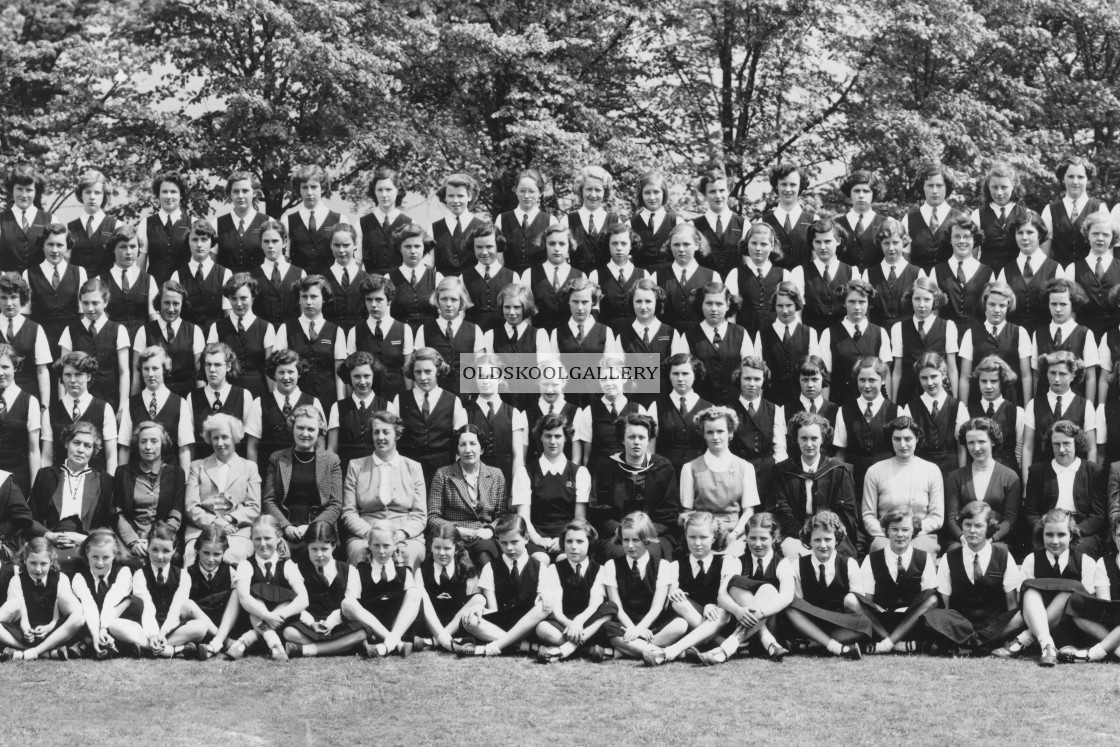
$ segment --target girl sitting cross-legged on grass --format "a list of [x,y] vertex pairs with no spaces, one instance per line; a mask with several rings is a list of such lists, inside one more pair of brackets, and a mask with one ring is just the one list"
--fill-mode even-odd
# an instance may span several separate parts
[[132,572],[121,563],[124,553],[116,536],[111,529],[98,528],[91,531],[79,549],[79,554],[85,561],[73,575],[72,589],[82,608],[87,632],[82,636],[83,641],[80,647],[86,656],[97,659],[108,658],[116,649],[115,641],[111,631],[113,623],[129,609],[132,590]]
[[1080,629],[1098,642],[1087,649],[1070,645],[1064,646],[1058,650],[1058,660],[1063,663],[1081,663],[1102,661],[1120,649],[1120,553],[1120,515],[1114,515],[1110,521],[1110,534],[1114,546],[1098,560],[1095,581],[1095,595],[1088,592],[1074,592],[1067,605],[1066,612]]
[[199,644],[197,651],[199,660],[204,660],[223,651],[230,638],[247,630],[248,624],[245,618],[240,618],[241,608],[234,586],[235,567],[224,561],[224,557],[229,548],[228,536],[223,528],[214,523],[204,527],[195,541],[195,562],[185,570],[191,580],[189,604],[194,604],[209,621],[210,640],[204,644]]
[[69,580],[60,570],[56,551],[44,537],[37,537],[25,544],[21,554],[22,570],[9,581],[7,597],[19,614],[15,622],[4,621],[0,636],[5,647],[0,652],[0,661],[17,660],[31,660],[45,656],[66,659],[66,647],[80,633],[84,620],[80,604],[73,594]]
[[442,523],[429,528],[429,551],[418,572],[418,579],[423,585],[420,614],[414,626],[414,647],[417,652],[435,646],[452,652],[456,634],[461,630],[463,617],[472,606],[484,604],[484,597],[475,593],[478,582],[478,572],[458,528],[454,524]]
[[360,580],[360,594],[356,597],[347,596],[341,603],[343,616],[361,626],[365,631],[364,653],[369,656],[381,657],[397,652],[403,657],[409,654],[413,649],[412,640],[404,641],[419,612],[421,597],[413,572],[404,561],[404,553],[398,550],[394,524],[384,518],[370,522],[368,534],[369,559],[357,565],[357,574]]

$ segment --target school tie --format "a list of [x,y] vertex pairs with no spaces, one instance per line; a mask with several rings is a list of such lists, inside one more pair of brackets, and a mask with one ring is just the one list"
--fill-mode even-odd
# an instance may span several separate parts
[[290,402],[290,396],[285,394],[282,410],[284,417],[286,418],[291,415],[292,408]]
[[655,233],[654,214],[651,212],[648,217],[647,226],[649,232],[652,236]]
[[853,341],[857,343],[859,342],[862,336],[862,332],[861,328],[857,325],[852,336]]
[[620,285],[625,285],[625,276],[623,268],[619,268],[618,281]]
[[239,236],[243,236],[245,231],[244,218],[240,218],[238,224],[238,228],[237,228]]
[[926,338],[926,333],[924,327],[924,320],[918,320],[917,326],[918,332],[920,339],[924,342]]
[[281,276],[278,267],[278,265],[274,263],[273,269],[271,275],[271,282],[275,287],[279,288],[281,281]]
[[173,223],[170,215],[168,215],[164,227],[166,232],[169,236],[173,230]]
[[411,272],[410,287],[415,288],[417,281],[417,273],[414,268]]
[[491,279],[490,268],[488,264],[484,269],[483,281],[488,285]]
[[51,281],[52,289],[57,290],[60,283],[60,276],[57,264],[53,269],[52,277]]
[[936,419],[938,415],[940,407],[939,408],[939,403],[935,400],[933,403],[931,411],[931,418]]
[[155,393],[153,393],[150,401],[149,408],[149,414],[151,419],[155,421],[158,412],[157,405],[157,397]]
[[1098,256],[1096,260],[1094,274],[1095,272],[1095,277],[1099,280],[1101,279],[1104,273],[1103,266],[1103,257]]
[[718,352],[721,348],[722,338],[717,329],[713,334],[712,341],[713,346]]
[[1062,411],[1062,398],[1060,395],[1056,397],[1053,415],[1055,420],[1060,420]]
[[382,584],[386,584],[388,581],[387,573],[387,569],[385,565],[381,565],[380,582]]
[[157,585],[163,586],[165,582],[165,578],[163,569],[157,569],[156,579]]
[[649,325],[643,327],[643,334],[642,336],[643,344],[648,345],[650,341],[649,334]]
[[130,289],[130,285],[126,269],[122,269],[121,274],[121,289],[123,294],[127,294]]
[[810,405],[809,409],[809,413],[812,414],[816,414],[818,411],[817,405],[815,403],[815,399]]
[[765,573],[762,558],[757,558],[756,563],[755,572],[754,570],[753,578],[757,580],[763,580]]
[[492,423],[492,420],[495,413],[493,401],[487,401],[487,412],[486,417],[488,424]]
[[421,410],[422,417],[426,420],[430,417],[430,408],[429,393],[425,392],[423,399],[423,402]]
[[786,233],[789,234],[792,232],[792,224],[788,213],[787,213],[783,224],[783,228]]
[[527,213],[522,215],[521,230],[523,236],[523,244],[528,232],[528,226]]
[[551,403],[549,405],[549,409],[547,414],[552,415],[556,414],[555,413],[555,405]]
[[519,337],[517,327],[510,327],[511,331],[509,335],[510,344],[516,344]]
[[865,227],[864,222],[863,216],[861,213],[859,216],[854,230],[857,236],[863,233]]
[[939,226],[939,222],[937,216],[937,212],[934,208],[931,212],[931,216],[929,224],[930,232],[935,234]]
[[611,402],[609,406],[609,413],[611,418],[614,419],[617,417],[617,410],[615,406],[614,402]]
[[326,576],[325,567],[319,567],[317,570],[319,577],[325,580]]
[[71,411],[73,421],[77,421],[80,415],[80,411],[77,399],[74,399],[73,402],[72,413]]
[[996,327],[992,325],[991,331],[991,335],[993,339],[996,339],[998,335],[998,331]]
[[973,553],[973,558],[972,568],[973,576],[973,584],[977,583],[983,576],[978,554]]
[[895,265],[891,265],[890,270],[888,276],[888,281],[892,286],[896,283],[897,279],[897,274]]
[[455,227],[452,236],[454,243],[458,245],[461,241],[462,235],[462,230],[461,217],[456,216]]
[[379,319],[375,324],[373,335],[374,342],[380,345],[384,342],[384,336],[380,324]]
[[753,416],[755,411],[755,407],[753,402],[748,402],[747,411],[748,415]]
[[1029,280],[1033,278],[1034,272],[1031,265],[1031,259],[1029,256],[1024,259],[1024,266],[1022,272],[1024,279]]
[[197,264],[195,273],[194,278],[196,282],[201,285],[204,281],[203,266],[201,262]]
[[312,211],[309,216],[308,227],[308,232],[313,235],[317,230],[317,223],[315,215]]
[[452,321],[448,321],[446,326],[446,330],[445,334],[447,339],[450,340],[453,338],[454,334],[452,325]]
[[826,286],[831,285],[832,279],[831,273],[829,268],[826,264],[823,276],[823,280]]
[[223,404],[221,400],[220,393],[215,393],[213,402],[212,403],[212,413],[219,413],[221,410]]
[[360,420],[364,422],[367,414],[367,406],[364,400],[359,403],[358,412]]
[[317,338],[314,320],[309,321],[308,329],[308,333],[309,341],[312,343],[316,342]]
[[963,268],[964,262],[959,260],[956,276],[957,281],[962,287],[966,285],[966,276]]
[[511,583],[515,588],[519,587],[520,583],[520,572],[515,561],[510,569],[510,577]]
[[443,586],[449,583],[449,576],[446,567],[442,567],[439,578],[439,585]]
[[823,587],[827,586],[826,580],[825,567],[823,563],[818,564],[818,580],[819,584]]
[[1055,576],[1061,576],[1061,571],[1058,557],[1054,557],[1052,566]]
[[274,577],[272,567],[272,563],[266,561],[265,565],[264,582],[270,584],[274,582]]
[[93,217],[92,215],[88,217],[85,228],[86,233],[88,237],[92,238],[93,230]]
[[704,563],[701,561],[696,564],[698,569],[695,578],[699,586],[703,586],[706,580],[706,571]]
[[243,319],[244,318],[238,317],[237,322],[237,329],[238,335],[243,335],[245,331]]
[[1079,211],[1075,203],[1070,214],[1070,222],[1075,224],[1077,222],[1079,215]]
[[559,268],[557,265],[554,269],[554,275],[552,283],[554,290],[559,290],[560,286],[559,272]]
[[1006,206],[1000,208],[999,216],[998,217],[999,224],[1002,228],[1005,224],[1006,216]]
[[577,343],[582,343],[584,336],[584,324],[577,324],[577,334],[576,339]]
[[904,572],[904,567],[902,557],[901,555],[897,556],[896,575],[896,580],[902,576]]
[[341,279],[340,284],[343,291],[347,290],[350,284],[350,278],[348,268],[344,268]]
[[577,563],[575,567],[575,574],[577,579],[582,579],[582,563]]
[[1059,327],[1056,331],[1053,340],[1055,347],[1060,346],[1062,343],[1063,337],[1061,328]]
[[97,579],[96,588],[96,592],[98,596],[103,596],[107,591],[108,584],[104,576],[99,576]]
[[637,560],[632,560],[631,567],[631,577],[634,582],[640,583],[642,579]]
[[722,235],[723,231],[722,216],[718,216],[717,219],[715,230],[716,235],[718,236]]
[[988,418],[995,418],[995,409],[993,403],[989,402],[987,409],[986,414]]
[[688,409],[685,398],[682,395],[679,399],[679,412],[682,419],[687,419],[688,413]]
[[680,284],[682,288],[686,285],[687,279],[687,270],[682,268],[680,279]]
[[171,323],[167,321],[166,326],[166,338],[169,343],[173,340],[175,334]]
[[791,340],[790,325],[784,325],[784,332],[782,340],[783,344],[788,346]]
[[594,238],[597,234],[594,217],[592,213],[589,217],[588,233],[590,237]]
[[22,221],[21,226],[22,230],[26,233],[29,228],[29,222],[27,216],[27,211],[23,209],[22,214]]
[[864,418],[866,422],[870,424],[874,416],[873,414],[872,407],[870,402],[868,402],[864,413]]
[[14,323],[13,318],[9,317],[7,324],[7,330],[6,335],[8,343],[11,344],[14,339]]

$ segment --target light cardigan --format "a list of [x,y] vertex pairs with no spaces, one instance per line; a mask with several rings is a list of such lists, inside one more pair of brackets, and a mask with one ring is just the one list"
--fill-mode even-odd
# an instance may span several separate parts
[[909,506],[921,521],[921,534],[929,534],[940,529],[944,520],[944,487],[940,469],[932,463],[917,457],[912,457],[910,462],[903,464],[892,457],[874,464],[865,474],[862,508],[863,524],[871,537],[884,537],[885,533],[879,520],[888,510],[898,506]]

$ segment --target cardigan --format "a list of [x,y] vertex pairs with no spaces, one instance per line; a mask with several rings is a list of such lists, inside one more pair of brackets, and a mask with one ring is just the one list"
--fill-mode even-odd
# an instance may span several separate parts
[[982,500],[992,507],[998,525],[993,531],[989,529],[992,542],[1002,542],[1014,529],[1020,510],[1022,490],[1019,475],[1007,466],[996,462],[985,494],[979,497],[975,494],[975,486],[972,479],[972,466],[968,465],[950,473],[946,480],[945,489],[946,526],[949,536],[954,540],[959,540],[962,532],[957,519],[960,508],[972,501]]
[[[1083,538],[1092,537],[1107,531],[1107,474],[1100,465],[1082,459],[1075,476],[1073,486],[1073,497],[1080,533]],[[1034,464],[1029,469],[1022,517],[1031,532],[1042,516],[1056,505],[1059,492],[1057,477],[1051,460]]]

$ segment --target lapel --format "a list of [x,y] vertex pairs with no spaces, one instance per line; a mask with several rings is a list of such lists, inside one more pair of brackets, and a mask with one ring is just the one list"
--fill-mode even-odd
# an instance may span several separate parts
[[[460,465],[456,463],[454,468],[451,472],[451,480],[461,499],[462,504],[478,517],[480,505],[478,501],[473,501],[470,496],[470,491],[464,476]],[[479,484],[479,496],[481,499],[482,491],[482,476],[480,473]]]
[[323,493],[323,488],[329,483],[329,470],[326,455],[326,450],[316,449],[316,480],[317,486],[321,496]]
[[82,504],[80,512],[83,526],[92,526],[93,515],[100,498],[100,486],[99,473],[95,471],[91,471],[86,476],[83,482],[83,487]]
[[[278,460],[278,464],[280,472],[282,488],[285,496],[289,495],[292,470],[292,451],[283,450]],[[317,480],[319,476],[318,473],[318,462],[317,465]]]
[[63,504],[63,493],[65,489],[65,473],[60,466],[54,468],[56,481],[52,497],[52,504],[54,505],[56,516],[60,518]]

